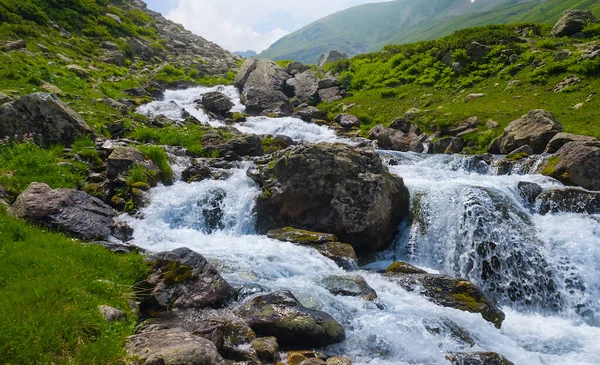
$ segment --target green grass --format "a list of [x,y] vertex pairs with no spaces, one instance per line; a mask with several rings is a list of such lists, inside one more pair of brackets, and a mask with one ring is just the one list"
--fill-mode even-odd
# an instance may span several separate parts
[[201,140],[205,133],[210,128],[203,126],[188,126],[186,127],[173,127],[157,128],[143,127],[135,129],[132,133],[130,137],[145,143],[151,143],[174,146],[180,146],[184,147],[193,154],[201,157],[204,153],[201,143]]
[[75,188],[81,184],[88,172],[88,165],[82,162],[70,161],[66,164],[59,165],[60,162],[65,162],[62,156],[63,147],[59,146],[48,149],[43,149],[31,142],[0,144],[0,185],[7,189],[12,200],[32,182],[43,182],[54,188]]
[[[0,324],[0,359],[3,364],[125,364],[123,348],[126,336],[133,333],[136,320],[128,305],[128,300],[133,298],[136,284],[144,278],[147,270],[140,255],[116,255],[101,247],[93,245],[85,246],[67,237],[54,233],[49,233],[10,217],[0,208]],[[99,314],[97,305],[109,305],[128,312],[128,321],[109,324]]]
[[[395,119],[402,116],[410,108],[418,108],[424,111],[415,120],[427,134],[445,129],[472,116],[477,116],[481,122],[478,132],[462,138],[471,145],[467,152],[476,153],[485,151],[491,140],[502,132],[503,128],[532,109],[544,109],[551,112],[564,125],[566,132],[593,136],[600,139],[600,129],[597,124],[599,101],[595,92],[600,86],[600,59],[582,61],[581,56],[588,47],[580,44],[583,40],[565,39],[550,39],[546,36],[532,36],[530,43],[521,43],[515,39],[514,26],[485,26],[487,27],[463,30],[443,39],[406,45],[387,47],[384,51],[360,56],[328,66],[340,74],[339,78],[348,91],[348,96],[342,104],[357,104],[348,111],[361,119],[360,132],[366,136],[371,128],[378,124],[388,125]],[[480,62],[472,61],[463,50],[473,41],[489,45],[492,51]],[[457,75],[441,61],[448,51],[452,51],[456,60],[462,60],[463,72]],[[555,94],[552,88],[563,79],[572,75],[580,76],[582,82]],[[328,114],[328,119],[332,120],[343,108],[340,102],[320,104],[319,108]],[[554,57],[556,49],[569,49],[573,54],[566,59],[557,62]],[[490,119],[499,123],[500,128],[488,131],[483,124]],[[520,56],[514,64],[509,64],[508,55],[503,58],[501,54],[506,51]],[[465,97],[472,93],[485,93],[484,97],[467,102]],[[520,80],[509,88],[508,84],[511,80]],[[587,42],[597,42],[599,38],[591,38]],[[581,102],[583,107],[574,109]]]
[[153,161],[159,168],[161,172],[162,176],[162,180],[166,182],[172,181],[173,177],[173,171],[168,161],[168,157],[166,153],[164,148],[159,146],[139,146],[138,148],[145,156]]

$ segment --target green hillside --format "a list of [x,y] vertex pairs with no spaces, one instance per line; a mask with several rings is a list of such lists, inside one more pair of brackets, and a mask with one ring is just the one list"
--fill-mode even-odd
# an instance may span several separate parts
[[339,12],[319,20],[281,39],[258,56],[262,58],[269,58],[277,60],[291,59],[307,63],[316,63],[320,54],[332,49],[340,50],[352,55],[377,51],[389,44],[405,44],[425,40],[436,39],[463,28],[493,24],[501,24],[525,22],[534,22],[550,24],[555,22],[563,11],[568,8],[589,9],[600,15],[600,3],[594,0],[497,0],[477,1],[473,3],[469,0],[439,0],[433,1],[398,0],[390,2],[362,5]]

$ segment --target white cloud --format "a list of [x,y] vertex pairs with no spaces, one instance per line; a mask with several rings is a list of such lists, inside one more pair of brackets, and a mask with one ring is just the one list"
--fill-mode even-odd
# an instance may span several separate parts
[[257,0],[176,0],[173,8],[167,13],[166,17],[184,26],[193,32],[231,51],[255,50],[259,52],[267,48],[278,39],[289,33],[294,31],[307,24],[331,13],[359,4],[386,1],[385,0]]

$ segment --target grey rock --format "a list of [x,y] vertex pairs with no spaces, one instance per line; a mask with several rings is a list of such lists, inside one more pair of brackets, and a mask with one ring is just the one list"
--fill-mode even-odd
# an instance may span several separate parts
[[446,357],[452,365],[515,365],[502,356],[496,353],[490,352],[474,352],[472,353],[456,353],[447,355]]
[[132,165],[136,164],[156,170],[159,170],[154,164],[146,160],[144,154],[134,147],[117,147],[112,151],[107,160],[107,167],[106,174],[107,178],[112,179],[116,178],[119,174],[127,172]]
[[596,141],[588,142],[579,142],[575,141],[567,143],[557,151],[553,157],[546,161],[540,168],[541,173],[551,176],[569,185],[576,185],[591,190],[600,190],[600,142]]
[[493,141],[489,152],[496,154],[506,154],[516,149],[525,145],[529,145],[535,153],[542,153],[551,139],[557,134],[563,131],[563,126],[554,117],[552,113],[540,109],[533,110],[519,119],[510,123],[504,131],[503,135]]
[[26,42],[23,40],[19,40],[11,42],[10,42],[0,47],[0,50],[5,51],[14,51],[24,49],[26,48]]
[[591,12],[587,10],[565,10],[555,25],[551,32],[551,36],[558,37],[571,36],[582,31],[587,24],[597,22],[597,20]]
[[347,131],[353,128],[354,127],[359,127],[361,123],[361,122],[357,116],[350,114],[340,114],[335,118],[335,122],[337,123],[343,128]]
[[331,51],[321,55],[318,60],[317,65],[319,67],[324,67],[326,64],[339,61],[342,60],[348,59],[348,57],[346,53],[340,52],[335,50],[331,50]]
[[420,153],[424,151],[424,147],[421,141],[420,136],[414,133],[406,133],[396,129],[388,128],[382,125],[378,125],[371,129],[369,134],[369,138],[377,141],[379,147],[383,149],[405,152],[411,151]]
[[314,119],[319,119],[323,117],[324,117],[324,113],[321,112],[317,107],[313,106],[306,106],[304,107],[299,109],[294,112],[293,116],[297,117],[305,121],[309,122],[313,120]]
[[149,295],[146,299],[150,305],[154,304],[161,308],[198,308],[217,307],[233,296],[233,289],[203,256],[187,248],[180,248],[173,251],[157,253],[148,258],[153,268],[147,280],[151,290]]
[[294,78],[289,78],[286,82],[288,87],[293,88],[293,95],[297,97],[301,103],[307,103],[310,105],[315,105],[319,103],[320,99],[319,100],[318,85],[319,81],[312,71],[304,71],[306,72],[298,73]]
[[323,89],[327,89],[337,87],[337,88],[341,87],[341,85],[338,80],[332,77],[327,77],[325,78],[320,80],[318,84],[318,88],[319,90]]
[[600,214],[600,192],[593,192],[578,188],[563,188],[559,189],[552,189],[539,194],[536,201],[539,213],[542,214],[562,212],[596,214]]
[[293,62],[288,65],[287,70],[287,71],[290,75],[294,76],[297,74],[302,73],[310,69],[311,68],[299,62]]
[[544,153],[555,153],[563,146],[567,143],[575,141],[582,142],[592,142],[597,140],[593,137],[574,134],[561,132],[555,135],[549,142],[544,151]]
[[101,58],[101,62],[118,66],[123,66],[125,63],[125,57],[123,53],[121,51],[117,50],[111,50],[113,51],[108,51],[104,53],[104,54]]
[[258,60],[254,70],[250,73],[245,83],[241,93],[241,100],[246,106],[248,113],[252,114],[269,113],[275,113],[279,115],[291,115],[292,108],[287,96],[283,92],[287,80],[290,76],[283,67],[279,66],[270,60]]
[[42,92],[24,96],[18,100],[0,105],[0,137],[29,134],[34,134],[41,144],[46,147],[56,144],[71,145],[77,137],[84,135],[92,136],[93,132],[80,115],[74,111],[54,95]]
[[340,276],[332,275],[326,277],[319,281],[320,286],[321,285],[330,292],[335,295],[347,296],[362,297],[368,300],[374,300],[377,296],[375,290],[369,286],[365,279],[361,276]]
[[203,95],[202,100],[202,104],[207,111],[212,112],[219,115],[223,115],[228,112],[233,108],[234,104],[227,96],[220,92],[210,92]]
[[48,185],[41,183],[33,183],[19,195],[9,212],[16,217],[60,231],[85,240],[107,240],[111,235],[114,228],[114,218],[118,213],[100,200],[84,192],[71,189],[51,189]]
[[436,140],[432,142],[429,146],[428,153],[431,154],[452,154],[459,153],[463,150],[464,145],[461,138],[455,137],[444,137]]
[[109,322],[121,321],[126,320],[127,316],[126,313],[118,309],[105,305],[100,305],[98,308],[102,316],[103,317]]
[[318,90],[319,98],[323,101],[330,102],[334,101],[341,100],[343,97],[341,93],[341,89],[338,87],[330,87],[332,88],[320,89]]
[[216,346],[210,341],[181,329],[168,329],[138,334],[127,338],[126,349],[128,355],[138,358],[140,364],[151,365],[228,365],[218,352]]
[[553,92],[556,93],[562,92],[565,88],[574,86],[578,84],[582,81],[579,77],[575,76],[569,76],[560,82],[553,88]]
[[14,99],[4,93],[0,92],[0,105],[7,103],[13,100]]
[[543,189],[541,186],[535,183],[527,182],[518,182],[518,188],[520,195],[523,199],[528,205],[533,205],[537,197],[542,193]]
[[513,160],[518,160],[533,155],[534,153],[533,149],[528,145],[524,145],[510,152],[507,156],[508,159]]
[[478,62],[480,61],[491,52],[491,48],[489,46],[481,44],[477,42],[473,42],[467,49],[467,54],[473,61]]
[[251,73],[255,70],[259,60],[253,59],[248,59],[243,63],[238,72],[234,81],[234,86],[240,91],[242,91]]
[[320,347],[341,342],[345,339],[345,330],[335,319],[325,312],[309,309],[301,305],[291,292],[284,291],[257,296],[241,306],[237,311],[238,315],[245,319],[259,336],[275,336],[280,345],[293,348]]
[[311,145],[299,145],[287,150],[286,154],[268,165],[264,165],[255,170],[249,171],[249,175],[271,194],[264,194],[258,198],[256,206],[258,229],[264,232],[274,228],[290,226],[317,232],[325,232],[334,234],[343,242],[351,244],[358,252],[373,252],[386,248],[391,242],[400,223],[408,214],[409,193],[401,178],[391,175],[383,165],[379,156],[373,149],[354,148],[343,144],[320,143]]

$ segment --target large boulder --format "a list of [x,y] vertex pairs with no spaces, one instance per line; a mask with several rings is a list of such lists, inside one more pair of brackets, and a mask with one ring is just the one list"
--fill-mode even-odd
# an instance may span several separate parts
[[[254,70],[250,72],[244,85],[241,94],[241,101],[247,108],[248,113],[253,114],[265,114],[274,113],[280,115],[291,115],[292,108],[287,96],[283,92],[287,81],[290,77],[286,70],[282,67],[269,60],[261,60],[256,63]],[[241,84],[242,79],[237,84]],[[248,69],[252,68],[250,65]]]
[[202,104],[207,111],[212,112],[219,115],[223,115],[230,111],[233,108],[234,104],[227,96],[220,92],[210,92],[203,95],[202,100]]
[[219,156],[225,156],[230,153],[240,156],[259,156],[264,153],[264,149],[262,141],[259,136],[252,134],[237,134],[230,138],[225,138],[226,134],[221,131],[212,131],[206,133],[203,137],[201,141],[203,148],[203,152],[209,154],[216,150],[219,154]]
[[242,65],[239,70],[234,80],[234,85],[241,93],[251,73],[255,70],[259,60],[252,58],[246,60]]
[[549,142],[544,152],[545,153],[554,153],[558,151],[561,147],[570,142],[576,141],[583,142],[590,142],[598,140],[593,137],[561,132],[555,135]]
[[540,214],[563,212],[581,213],[596,214],[600,214],[600,192],[592,192],[579,188],[574,188],[569,188],[554,189],[540,193],[537,197],[538,210]]
[[503,135],[494,140],[490,147],[490,153],[503,154],[507,154],[525,145],[529,145],[535,153],[543,153],[549,141],[557,134],[563,131],[563,126],[554,117],[552,113],[539,109],[537,110],[532,110],[519,119],[512,122],[505,128]]
[[136,359],[136,364],[153,365],[227,365],[228,363],[222,358],[213,342],[181,329],[166,329],[138,334],[128,338],[125,349],[128,355]]
[[584,27],[590,23],[596,22],[597,20],[591,12],[587,10],[578,10],[568,9],[570,10],[565,10],[555,25],[551,32],[551,36],[558,37],[570,36],[582,31]]
[[318,67],[324,67],[326,64],[339,61],[342,60],[348,59],[348,58],[347,54],[339,51],[333,50],[321,55],[317,63]]
[[220,275],[214,267],[201,255],[187,248],[180,248],[173,251],[158,253],[148,258],[152,270],[146,281],[150,289],[149,295],[144,299],[148,306],[163,308],[198,308],[217,307],[233,296],[233,289]]
[[568,185],[576,185],[591,190],[600,190],[600,141],[582,142],[573,141],[566,144],[562,147],[540,167],[540,172],[545,175],[553,177]]
[[100,200],[84,192],[72,189],[51,189],[47,184],[39,183],[33,183],[19,195],[9,212],[16,217],[60,231],[81,239],[90,241],[95,240],[108,240],[117,228],[114,219],[119,213]]
[[345,332],[343,326],[327,313],[321,311],[309,309],[301,305],[291,292],[281,291],[255,297],[240,307],[237,311],[238,315],[245,319],[259,336],[275,336],[280,345],[288,347],[302,348],[321,347],[341,342],[345,339]]
[[298,99],[301,103],[307,103],[310,105],[314,105],[318,104],[320,100],[318,91],[318,87],[319,81],[313,72],[309,70],[298,74],[294,78],[289,78],[286,82],[287,86],[293,90],[293,93]]
[[377,141],[379,147],[383,149],[405,152],[411,151],[420,153],[424,151],[424,147],[419,136],[414,133],[406,133],[397,129],[388,128],[382,125],[378,125],[371,129],[369,137],[372,139]]
[[401,178],[390,174],[377,153],[371,149],[356,148],[343,144],[320,143],[311,145],[300,145],[293,148],[284,155],[268,164],[249,171],[249,175],[262,186],[264,193],[257,199],[256,210],[259,231],[265,232],[271,229],[289,226],[315,231],[335,234],[342,241],[350,244],[359,252],[374,252],[387,248],[392,241],[399,225],[408,214],[409,204],[409,193]]
[[465,280],[444,275],[421,273],[417,271],[413,273],[391,267],[385,272],[389,278],[409,291],[418,291],[433,302],[439,305],[474,313],[480,313],[483,318],[492,323],[499,329],[502,323],[505,318],[505,314],[498,308],[495,305],[492,300],[486,297],[482,290],[472,283]]
[[40,92],[24,96],[15,101],[0,105],[0,137],[11,137],[17,135],[34,134],[36,139],[45,147],[58,144],[70,146],[77,137],[84,135],[93,135],[93,132],[80,115],[75,112],[57,97],[49,93]]

